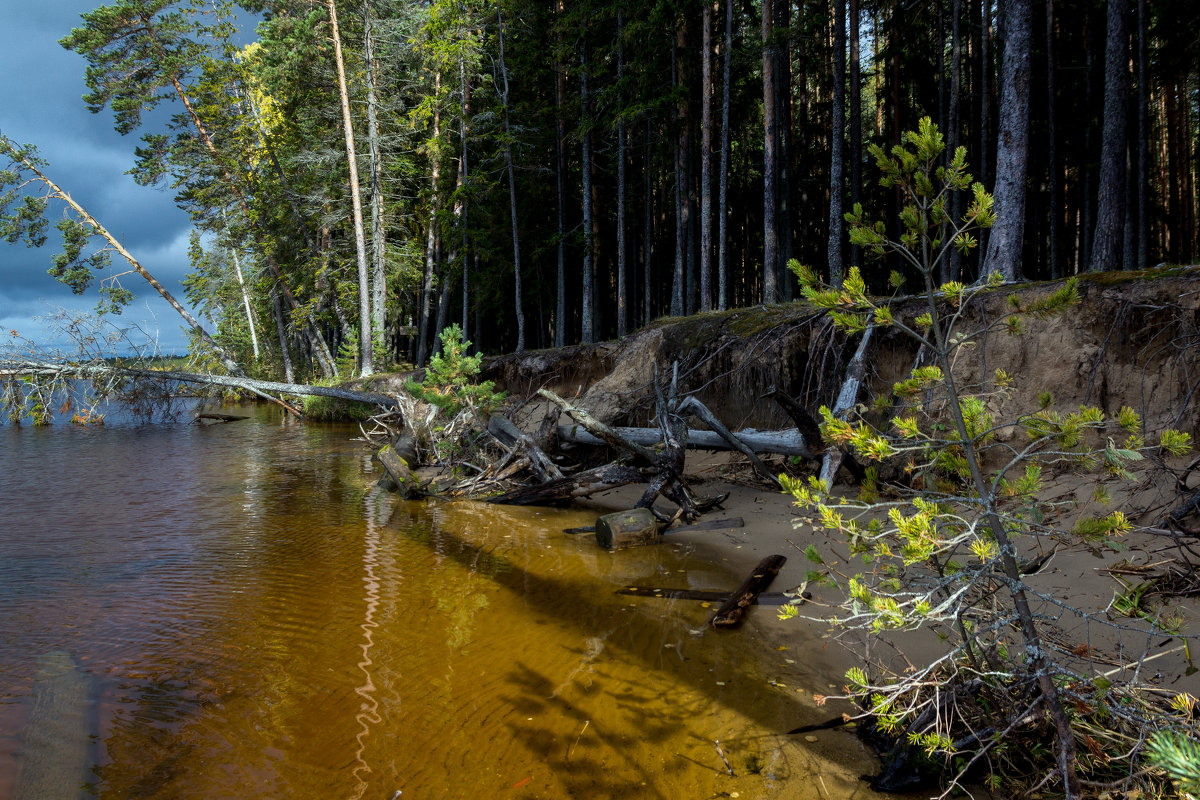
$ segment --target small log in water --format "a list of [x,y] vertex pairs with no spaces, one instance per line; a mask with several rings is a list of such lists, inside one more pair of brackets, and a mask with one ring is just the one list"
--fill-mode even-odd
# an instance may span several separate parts
[[91,795],[85,791],[85,784],[92,779],[90,737],[93,726],[91,722],[91,690],[89,677],[80,671],[70,655],[62,651],[53,651],[39,657],[33,688],[33,706],[21,736],[23,751],[15,792],[15,800],[70,800]]
[[422,494],[420,481],[410,468],[408,459],[402,457],[401,452],[407,453],[416,461],[415,453],[411,448],[411,442],[406,444],[402,438],[395,445],[391,444],[386,445],[377,452],[376,457],[384,468],[388,476],[402,496],[408,499],[414,499]]
[[742,584],[718,610],[710,622],[714,627],[734,627],[743,619],[745,611],[772,582],[787,559],[781,555],[770,555],[761,561]]
[[613,549],[658,543],[660,536],[658,520],[648,508],[636,508],[625,511],[617,512],[598,517],[595,532],[597,543],[605,549]]
[[228,423],[248,419],[248,417],[243,415],[234,415],[209,412],[196,414],[196,421],[209,420],[222,423]]
[[[689,600],[703,602],[724,602],[730,599],[729,592],[706,590],[678,589],[634,586],[616,590],[616,594],[626,596]],[[774,592],[758,594],[751,603],[752,605],[779,606],[790,604],[799,604],[803,599],[787,593]]]

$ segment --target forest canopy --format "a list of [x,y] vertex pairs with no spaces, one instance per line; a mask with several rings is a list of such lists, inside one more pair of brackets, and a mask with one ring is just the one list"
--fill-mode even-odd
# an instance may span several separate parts
[[[872,145],[890,153],[919,118],[930,117],[947,138],[946,159],[965,146],[979,182],[994,195],[996,220],[974,249],[945,261],[940,278],[968,283],[995,270],[1009,280],[1059,278],[1091,270],[1131,270],[1195,260],[1200,23],[1187,0],[951,0],[905,5],[889,0],[736,3],[485,0],[197,3],[180,0],[121,0],[90,12],[60,42],[87,60],[85,104],[139,139],[134,180],[170,188],[195,225],[186,296],[208,322],[190,321],[194,348],[230,357],[249,375],[297,380],[426,363],[451,322],[489,353],[618,337],[660,316],[790,300],[800,295],[787,261],[810,265],[835,286],[856,265],[870,290],[883,292],[899,262],[873,258],[850,242],[843,217],[859,203],[875,218],[897,220],[899,195],[873,178]],[[85,227],[62,230],[76,258],[60,269],[78,292],[90,284]],[[251,45],[233,22],[239,6],[258,20]],[[16,179],[26,150],[4,139]]]

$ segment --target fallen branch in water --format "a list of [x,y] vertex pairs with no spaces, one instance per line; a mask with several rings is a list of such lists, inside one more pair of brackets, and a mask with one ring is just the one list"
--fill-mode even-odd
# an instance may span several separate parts
[[365,403],[391,409],[399,404],[396,398],[388,394],[352,390],[344,388],[259,380],[236,376],[154,370],[97,363],[93,364],[61,363],[45,361],[9,361],[0,362],[0,379],[27,377],[38,379],[86,379],[125,378],[237,388],[257,393],[270,392],[301,396],[320,396]]

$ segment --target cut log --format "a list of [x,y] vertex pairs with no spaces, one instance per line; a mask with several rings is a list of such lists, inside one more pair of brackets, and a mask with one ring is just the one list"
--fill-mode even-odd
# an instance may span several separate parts
[[[811,451],[804,437],[794,428],[772,431],[764,431],[752,428],[748,428],[731,433],[753,452],[795,456],[816,460],[820,457]],[[712,431],[688,429],[686,448],[719,451],[735,450],[723,437]],[[655,445],[661,441],[661,431],[657,428],[615,427],[613,431],[625,440],[643,445]],[[593,435],[581,426],[558,426],[558,437],[563,441],[591,445],[604,445],[605,441]]]
[[660,537],[658,520],[648,508],[635,508],[601,516],[596,520],[595,531],[596,541],[604,549],[614,549],[658,543]]
[[755,599],[770,585],[787,559],[781,555],[770,555],[763,559],[739,587],[718,610],[709,623],[715,627],[734,627],[741,621],[747,608],[754,603]]
[[518,505],[545,505],[586,496],[632,483],[642,482],[646,479],[640,470],[628,465],[611,463],[600,467],[540,485],[518,488],[487,500],[492,503]]

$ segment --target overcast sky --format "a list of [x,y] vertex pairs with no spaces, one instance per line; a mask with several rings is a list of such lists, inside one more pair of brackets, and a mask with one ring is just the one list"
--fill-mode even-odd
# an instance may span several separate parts
[[[133,150],[140,142],[140,131],[122,137],[114,131],[109,109],[93,115],[83,103],[85,61],[56,42],[81,23],[80,14],[102,5],[102,0],[0,0],[0,100],[0,131],[17,142],[35,144],[47,162],[46,173],[98,219],[179,301],[184,302],[181,280],[188,270],[187,249],[189,229],[188,217],[174,206],[170,191],[138,186],[125,172],[133,165]],[[70,344],[44,319],[59,309],[91,311],[99,300],[95,285],[79,297],[47,274],[51,257],[60,250],[54,230],[46,245],[39,250],[0,242],[0,334],[13,330],[47,347],[61,347]],[[121,280],[136,296],[121,316],[157,336],[162,353],[183,353],[186,341],[179,316],[134,273]],[[127,265],[116,256],[105,272],[123,272]]]

